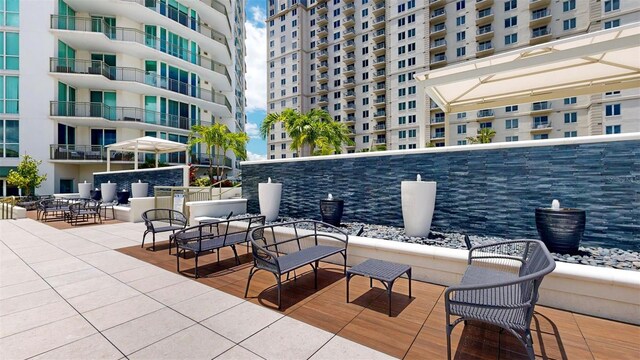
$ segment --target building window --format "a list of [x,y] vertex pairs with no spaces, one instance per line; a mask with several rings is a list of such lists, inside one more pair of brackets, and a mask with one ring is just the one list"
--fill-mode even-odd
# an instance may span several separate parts
[[458,16],[456,19],[456,25],[459,26],[464,25],[466,21],[466,19],[465,15],[461,15],[463,16]]
[[549,139],[548,134],[537,134],[533,136],[533,140],[540,140]]
[[480,125],[481,130],[482,129],[487,128],[492,128],[492,122],[484,122],[480,123]]
[[406,130],[400,130],[399,132],[398,130],[398,135],[399,139],[405,139],[406,137]]
[[610,126],[606,126],[606,134],[617,134],[621,133],[621,125],[614,125]]
[[620,0],[607,0],[605,1],[604,2],[604,12],[608,12],[618,10],[620,9]]
[[504,20],[505,28],[507,28],[512,27],[517,25],[517,16],[512,16],[514,17],[507,18]]
[[564,98],[563,102],[564,102],[565,106],[566,105],[576,104],[577,100],[577,97],[571,97],[569,98]]
[[565,113],[564,116],[564,122],[565,124],[572,123],[576,123],[577,121],[577,112],[571,112],[569,113]]
[[566,138],[577,137],[577,131],[568,131],[564,132],[564,137]]
[[456,114],[457,118],[458,119],[462,119],[466,118],[467,115],[466,112],[461,112]]
[[409,144],[408,147],[408,149],[416,149],[416,144]]
[[567,12],[573,10],[575,10],[576,6],[576,0],[565,0],[567,1],[563,1],[563,12]]
[[362,139],[362,142],[365,143],[369,143],[369,137],[368,135],[364,135]]
[[2,45],[0,45],[0,51],[3,51],[0,55],[0,69],[15,70],[19,70],[19,33],[13,32],[0,32],[0,41],[2,41]]
[[517,8],[517,0],[509,0],[504,2],[504,12],[509,11],[514,9]]
[[408,123],[416,123],[416,115],[409,115],[408,118]]
[[518,119],[508,119],[506,120],[505,121],[505,129],[517,129],[519,125],[519,123]]
[[572,18],[563,21],[563,30],[568,30],[576,28],[576,18]]
[[616,116],[621,115],[621,104],[617,103],[618,104],[607,104],[605,107],[605,116]]
[[19,122],[16,120],[0,120],[0,158],[15,158],[19,157]]
[[517,33],[515,33],[513,34],[507,35],[504,37],[505,45],[508,45],[517,43],[518,39],[517,37]]
[[456,33],[456,40],[459,41],[464,41],[466,38],[466,33],[465,31],[461,31]]
[[273,144],[270,145],[270,150],[273,151],[275,151],[275,145]]
[[519,140],[518,136],[506,136],[505,139],[506,142],[514,142]]
[[457,128],[457,133],[460,134],[466,134],[467,130],[467,128],[466,124],[462,124],[464,125],[458,125]]
[[281,150],[286,150],[286,143],[282,143],[281,146]]
[[398,119],[398,125],[402,125],[406,124],[406,116],[400,116]]
[[467,140],[458,140],[457,143],[457,145],[467,145]]
[[[408,137],[411,138],[415,138],[416,136],[416,134],[417,130],[415,129],[410,129],[412,130],[408,130]],[[444,129],[443,130],[444,132]]]
[[406,148],[406,145],[403,144],[398,146],[398,150],[406,150],[407,146]]
[[506,106],[505,108],[505,112],[517,112],[518,110],[518,105],[512,105],[510,106]]
[[461,10],[465,8],[465,0],[460,0],[456,2],[456,10]]
[[[19,0],[0,0],[0,26],[19,27]],[[65,3],[61,1],[64,6],[60,8],[59,13],[61,15],[68,15],[75,16],[75,12],[71,9],[67,7]],[[71,10],[67,13],[66,9]]]
[[16,76],[0,76],[0,91],[4,92],[0,94],[0,113],[13,114],[18,114],[19,110],[19,78]]
[[606,29],[618,27],[620,26],[620,19],[616,19],[612,20],[604,22],[604,29]]

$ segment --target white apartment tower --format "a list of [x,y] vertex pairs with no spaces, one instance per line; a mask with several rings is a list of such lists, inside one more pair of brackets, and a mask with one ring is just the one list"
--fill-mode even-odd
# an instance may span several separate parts
[[[496,132],[493,142],[569,137],[639,131],[640,91],[636,89],[535,103],[521,104],[469,113],[445,114],[432,103],[430,114],[417,114],[416,82],[413,74],[553,40],[640,21],[640,2],[627,0],[300,0],[267,0],[268,60],[268,112],[278,112],[288,107],[305,112],[313,108],[324,108],[337,120],[345,122],[352,131],[355,147],[346,147],[345,152],[377,150],[400,150],[431,146],[462,145],[481,128],[490,127]],[[268,158],[282,158],[296,156],[289,148],[290,141],[283,129],[275,126],[268,140]],[[420,130],[418,116],[428,116],[426,128]],[[426,144],[418,144],[421,130],[427,132]]]
[[[49,176],[37,193],[77,192],[77,182],[92,181],[92,173],[106,170],[106,145],[143,136],[150,136],[186,143],[192,124],[225,123],[233,131],[245,131],[244,1],[229,0],[0,0],[3,65],[0,69],[4,106],[0,111],[0,176],[2,195],[15,194],[17,190],[7,186],[4,175],[19,163],[19,156],[25,153],[43,161],[40,170]],[[232,169],[236,167],[235,156],[220,154],[213,159],[207,159],[200,147],[193,147],[188,162],[207,165],[209,161],[220,162]],[[112,170],[132,168],[133,160],[129,153],[112,154]],[[184,154],[164,154],[159,161],[170,163],[184,163]]]

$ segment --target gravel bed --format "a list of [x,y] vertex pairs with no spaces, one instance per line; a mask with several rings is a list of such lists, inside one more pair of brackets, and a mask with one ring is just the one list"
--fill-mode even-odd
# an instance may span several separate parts
[[[436,246],[458,249],[467,249],[464,240],[464,234],[456,233],[446,233],[434,231],[427,238],[406,236],[403,228],[353,222],[349,223],[342,223],[341,227],[350,235],[356,235],[362,226],[364,230],[361,236],[365,237]],[[640,271],[640,253],[636,251],[625,250],[616,248],[609,248],[581,246],[578,254],[571,255],[567,254],[551,253],[556,261],[628,270]],[[475,245],[492,243],[510,239],[490,236],[478,236],[470,235],[471,244]],[[283,217],[274,222],[287,222],[301,219]]]

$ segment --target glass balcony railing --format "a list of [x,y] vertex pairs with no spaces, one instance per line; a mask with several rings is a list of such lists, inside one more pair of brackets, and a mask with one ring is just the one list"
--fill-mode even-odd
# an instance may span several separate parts
[[93,60],[88,60],[57,58],[50,58],[50,71],[57,73],[90,74],[88,75],[101,75],[111,80],[118,81],[129,81],[164,89],[214,103],[224,106],[231,112],[231,105],[224,95],[186,83],[160,75],[154,72],[150,72],[135,68],[110,66],[101,61]]
[[109,106],[103,103],[97,102],[78,102],[50,101],[50,116],[63,117],[102,118],[110,121],[140,123],[170,127],[177,129],[189,130],[191,123],[196,123],[198,120],[185,117],[132,107],[127,107]]
[[490,109],[484,109],[486,110],[481,110],[477,112],[477,117],[480,118],[489,117],[493,117],[494,115],[494,111]]

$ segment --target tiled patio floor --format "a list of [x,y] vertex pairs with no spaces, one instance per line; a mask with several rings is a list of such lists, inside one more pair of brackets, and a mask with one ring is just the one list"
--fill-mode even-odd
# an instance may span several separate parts
[[[275,289],[272,275],[260,271],[252,281],[248,302],[243,296],[251,260],[244,247],[240,247],[241,265],[236,265],[229,251],[222,251],[220,264],[212,254],[201,258],[201,278],[196,281],[175,273],[175,257],[167,255],[166,245],[153,252],[139,248],[143,224],[120,223],[60,230],[29,219],[16,221],[0,221],[0,359],[31,358],[85,359],[90,358],[130,358],[305,359],[372,359],[390,356],[411,359],[445,359],[443,287],[414,281],[412,300],[406,296],[406,280],[399,280],[394,287],[392,317],[388,317],[386,296],[380,286],[370,289],[366,279],[356,276],[351,283],[351,304],[345,304],[345,282],[339,267],[326,264],[319,273],[319,290],[313,290],[313,274],[305,271],[283,286],[283,312],[274,311]],[[536,356],[549,359],[640,359],[640,327],[538,306],[533,325]],[[478,324],[457,327],[453,337],[455,359],[501,359],[524,358],[523,349],[512,336]],[[192,259],[181,260],[181,269],[192,271]]]

